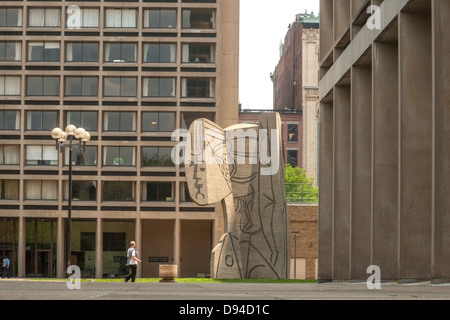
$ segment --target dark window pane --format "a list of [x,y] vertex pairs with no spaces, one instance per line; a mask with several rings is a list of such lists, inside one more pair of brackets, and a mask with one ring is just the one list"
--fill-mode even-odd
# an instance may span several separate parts
[[84,43],[83,46],[83,61],[89,62],[87,61],[98,61],[98,44],[96,43]]
[[104,83],[104,95],[107,96],[120,96],[120,78],[105,78]]
[[43,82],[43,95],[48,96],[55,96],[59,95],[59,77],[44,77]]
[[104,126],[106,131],[119,131],[120,129],[120,113],[118,112],[108,112],[106,113],[105,114],[105,122]]
[[288,124],[288,142],[298,142],[298,124]]
[[158,128],[159,123],[158,122],[158,113],[156,112],[146,112],[142,113],[142,125],[143,131],[149,131],[154,132],[159,131]]
[[28,77],[27,80],[27,95],[32,96],[39,96],[43,94],[42,88],[43,77]]
[[136,45],[134,44],[129,44],[123,43],[121,47],[121,57],[120,59],[126,62],[132,62],[136,61]]
[[29,111],[27,114],[27,129],[30,130],[41,130],[42,124],[42,112],[40,111]]
[[174,10],[160,10],[160,27],[163,28],[175,28],[176,24],[176,11]]
[[67,61],[82,61],[83,57],[83,47],[82,43],[72,43],[67,45],[68,50],[67,55]]
[[175,114],[173,113],[159,113],[159,131],[170,132],[174,131],[175,129]]
[[18,115],[19,117],[19,112],[15,111],[6,111],[4,112],[5,122],[4,129],[9,130],[13,130],[20,129],[16,127],[16,122]]
[[66,78],[66,95],[69,96],[81,96],[82,94],[81,86],[82,80],[82,78],[80,77],[70,77]]
[[47,112],[43,112],[42,125],[42,130],[51,130],[56,127],[57,127],[57,112],[55,111],[45,111]]
[[136,79],[134,78],[121,78],[121,86],[120,95],[126,97],[135,97],[136,95]]
[[94,77],[83,77],[82,80],[82,95],[85,96],[97,96],[98,92],[98,79]]
[[135,118],[134,113],[130,112],[121,112],[120,117],[120,130],[123,131],[135,131]]

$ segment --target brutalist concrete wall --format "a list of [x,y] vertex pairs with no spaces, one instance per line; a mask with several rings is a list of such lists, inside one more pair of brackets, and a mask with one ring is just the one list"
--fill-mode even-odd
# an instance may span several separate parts
[[450,180],[450,38],[444,34],[450,25],[446,18],[450,13],[450,2],[446,0],[387,0],[381,1],[321,0],[321,24],[321,37],[320,124],[319,180],[319,280],[363,280],[368,278],[367,267],[374,264],[380,267],[382,280],[450,280],[450,199],[448,195]]

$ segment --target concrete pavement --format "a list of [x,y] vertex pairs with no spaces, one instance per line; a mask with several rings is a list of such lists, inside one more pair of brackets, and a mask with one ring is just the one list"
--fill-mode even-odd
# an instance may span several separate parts
[[108,282],[80,282],[80,289],[69,289],[66,281],[61,280],[0,279],[0,300],[274,300],[392,300],[450,300],[450,283],[432,285],[428,282],[406,284],[388,283],[381,283],[381,289],[368,289],[365,283],[332,283],[272,284],[238,283],[227,284],[207,283],[200,284],[186,283],[144,283],[138,282],[134,283]]

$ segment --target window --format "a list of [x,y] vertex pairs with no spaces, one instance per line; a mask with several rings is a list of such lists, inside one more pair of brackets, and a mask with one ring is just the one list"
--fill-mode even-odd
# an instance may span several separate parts
[[0,96],[16,96],[20,95],[21,77],[19,76],[0,76]]
[[31,146],[29,144],[26,148],[26,165],[58,165],[58,151],[54,145],[50,146]]
[[144,49],[143,54],[143,62],[164,63],[168,63],[175,62],[176,50],[176,44],[154,43],[148,44],[150,43],[145,43],[143,47]]
[[195,98],[210,98],[214,97],[215,93],[215,79],[211,78],[182,78],[182,97]]
[[97,131],[97,120],[98,116],[96,111],[68,111],[66,115],[66,126],[70,124],[72,124],[76,126],[77,127],[81,127],[87,130],[88,131]]
[[98,96],[98,77],[66,77],[65,90],[65,96]]
[[117,8],[119,9],[106,9],[105,28],[137,28],[137,9],[123,9]]
[[[96,185],[97,185],[96,181],[72,181],[72,200],[79,201],[95,201],[97,197],[96,196],[97,190]],[[69,188],[68,181],[64,181],[64,200],[68,200],[69,196]]]
[[213,112],[182,112],[181,115],[181,128],[185,129],[189,129],[191,125],[196,119],[205,118],[214,122],[215,120],[215,113]]
[[143,78],[143,97],[175,97],[175,78]]
[[144,28],[176,28],[176,9],[149,9],[144,11]]
[[95,8],[81,8],[79,11],[79,16],[67,15],[66,24],[67,28],[99,28],[99,9]]
[[137,62],[137,57],[136,55],[137,51],[137,45],[134,43],[105,43],[105,62]]
[[143,182],[142,185],[142,201],[173,201],[173,182]]
[[189,44],[182,44],[182,63],[214,63],[215,51],[215,45],[211,44],[197,43],[193,43]]
[[135,166],[135,147],[111,146],[107,146],[109,147],[104,147],[103,154],[104,155],[103,160],[103,166]]
[[[96,166],[97,162],[97,147],[95,146],[86,146],[84,152],[78,148],[73,148],[72,151],[72,165],[87,166]],[[64,152],[64,165],[67,166],[69,165],[69,149],[65,147]]]
[[136,131],[136,112],[104,112],[104,131]]
[[182,25],[183,29],[210,29],[214,28],[214,15],[213,10],[207,9],[184,9],[182,12]]
[[27,126],[26,130],[33,130],[44,131],[51,130],[59,125],[57,119],[58,115],[56,111],[27,111]]
[[58,200],[58,181],[54,180],[25,180],[25,200]]
[[104,97],[116,97],[120,96],[125,97],[136,97],[136,78],[126,77],[105,77],[104,80]]
[[31,27],[60,27],[61,23],[61,13],[59,8],[30,8],[28,12],[29,14],[28,19],[29,17],[28,24]]
[[293,167],[298,167],[298,150],[296,149],[288,149],[287,152],[287,163]]
[[59,77],[51,76],[28,76],[27,79],[27,96],[59,96]]
[[172,147],[153,147],[142,147],[142,167],[170,167],[175,166],[171,159],[171,155]]
[[28,61],[60,61],[60,42],[28,42]]
[[78,42],[72,43],[67,43],[66,48],[66,61],[71,62],[93,62],[98,61],[98,43]]
[[19,180],[0,180],[0,200],[18,200],[19,198]]
[[169,112],[142,112],[142,131],[153,132],[173,132],[175,129],[175,113]]
[[298,124],[294,123],[288,123],[287,125],[288,129],[288,133],[287,140],[289,142],[298,142]]
[[130,181],[103,181],[103,201],[135,201],[135,183]]
[[22,25],[22,9],[18,8],[0,8],[0,27],[21,27]]
[[0,44],[0,61],[20,61],[21,59],[21,42],[7,42],[1,41]]
[[0,165],[18,165],[20,162],[20,147],[17,145],[0,145]]
[[20,128],[20,111],[10,110],[0,110],[0,130],[19,130]]

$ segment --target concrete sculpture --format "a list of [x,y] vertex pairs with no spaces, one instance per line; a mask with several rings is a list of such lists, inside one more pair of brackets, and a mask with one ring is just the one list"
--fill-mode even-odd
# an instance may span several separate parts
[[189,192],[193,201],[200,205],[206,205],[221,202],[224,221],[224,233],[211,254],[211,278],[288,278],[290,257],[289,228],[286,200],[284,192],[284,154],[282,146],[280,116],[276,113],[263,113],[259,119],[259,125],[238,124],[222,129],[216,124],[206,119],[198,119],[191,126],[189,130],[190,163],[186,163],[186,175]]

